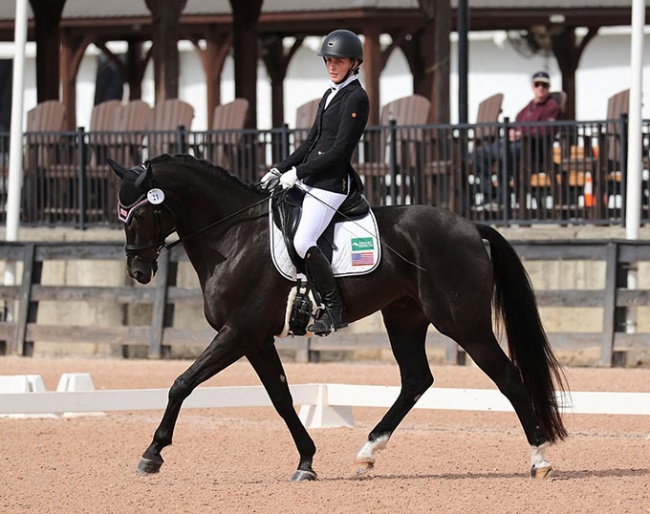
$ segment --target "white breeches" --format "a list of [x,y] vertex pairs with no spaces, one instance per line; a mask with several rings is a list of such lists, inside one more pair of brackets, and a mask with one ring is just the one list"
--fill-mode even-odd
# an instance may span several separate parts
[[337,210],[345,200],[347,195],[336,193],[321,189],[314,188],[303,184],[302,187],[306,192],[303,202],[302,209],[302,216],[294,237],[294,246],[296,251],[301,258],[304,258],[309,248],[317,245],[317,240],[325,230],[330,223]]

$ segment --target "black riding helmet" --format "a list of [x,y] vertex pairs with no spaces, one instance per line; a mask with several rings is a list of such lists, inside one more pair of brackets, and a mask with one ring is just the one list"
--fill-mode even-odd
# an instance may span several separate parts
[[325,37],[322,43],[318,56],[326,57],[345,58],[350,58],[363,62],[363,45],[359,37],[354,33],[348,30],[340,29],[332,32]]

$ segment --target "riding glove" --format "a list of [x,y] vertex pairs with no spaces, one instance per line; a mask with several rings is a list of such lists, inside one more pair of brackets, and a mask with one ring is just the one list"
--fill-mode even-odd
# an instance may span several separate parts
[[277,168],[273,168],[264,175],[260,182],[259,188],[264,191],[273,189],[277,186],[281,173]]
[[283,189],[287,189],[293,187],[296,183],[298,179],[297,175],[297,171],[295,167],[292,167],[286,172],[281,175],[280,180],[280,184],[282,185]]
[[273,191],[277,187],[280,180],[280,177],[282,174],[279,169],[275,168],[271,168],[262,178],[258,187],[259,191]]

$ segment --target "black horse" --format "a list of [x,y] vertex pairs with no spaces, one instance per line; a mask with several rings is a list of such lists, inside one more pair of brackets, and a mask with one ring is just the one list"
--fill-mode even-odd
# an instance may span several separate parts
[[[544,478],[552,470],[543,453],[548,445],[567,436],[554,390],[564,391],[564,377],[544,332],[529,279],[513,247],[495,230],[431,206],[394,206],[374,209],[384,248],[379,268],[367,275],[337,279],[350,322],[381,310],[394,356],[400,368],[401,392],[393,405],[371,432],[355,459],[358,475],[374,467],[376,450],[382,449],[407,413],[434,381],[425,353],[425,338],[429,323],[459,344],[511,402],[531,447],[531,476]],[[122,181],[119,193],[119,215],[125,224],[128,275],[144,285],[151,280],[166,237],[176,231],[201,283],[206,319],[218,333],[196,361],[172,384],[164,416],[136,470],[144,474],[157,473],[164,462],[160,452],[170,443],[182,403],[196,387],[242,357],[248,358],[269,395],[273,405],[290,430],[299,454],[299,464],[291,479],[295,481],[316,479],[312,466],[316,447],[295,411],[283,368],[273,340],[284,328],[287,299],[294,283],[282,277],[272,265],[269,243],[268,194],[242,182],[223,169],[192,157],[162,155],[129,170],[110,160],[111,166]],[[495,337],[492,324],[492,304],[497,321],[505,327],[511,359],[506,356]],[[489,253],[483,240],[489,241]]]

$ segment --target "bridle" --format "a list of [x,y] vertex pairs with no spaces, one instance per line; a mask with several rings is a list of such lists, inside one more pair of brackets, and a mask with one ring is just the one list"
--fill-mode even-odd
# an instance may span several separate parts
[[[157,260],[163,248],[167,247],[165,239],[177,229],[172,225],[171,229],[167,232],[163,231],[162,225],[163,207],[170,216],[172,212],[162,204],[151,204],[148,199],[146,194],[142,194],[131,206],[125,206],[118,200],[118,219],[128,225],[132,220],[135,212],[149,205],[153,207],[152,212],[154,224],[154,236],[152,242],[148,243],[132,244],[126,243],[124,246],[127,258],[151,265],[154,276],[157,270]],[[149,258],[143,257],[140,252],[155,249],[155,257]]]
[[[152,211],[154,223],[154,237],[152,243],[128,244],[124,246],[127,258],[151,265],[154,276],[157,270],[157,260],[163,248],[168,250],[188,239],[206,231],[239,215],[261,204],[270,201],[268,196],[259,201],[245,207],[225,217],[200,228],[189,234],[170,243],[166,243],[165,239],[177,229],[174,225],[166,233],[162,227],[163,207],[173,219],[173,214],[163,202],[159,204],[151,204],[145,192],[134,202],[128,206],[123,205],[118,198],[118,219],[128,225],[132,220],[136,211],[148,205],[153,207]],[[154,258],[144,258],[139,252],[156,249]],[[278,188],[270,194],[271,198],[282,193],[282,189]]]

